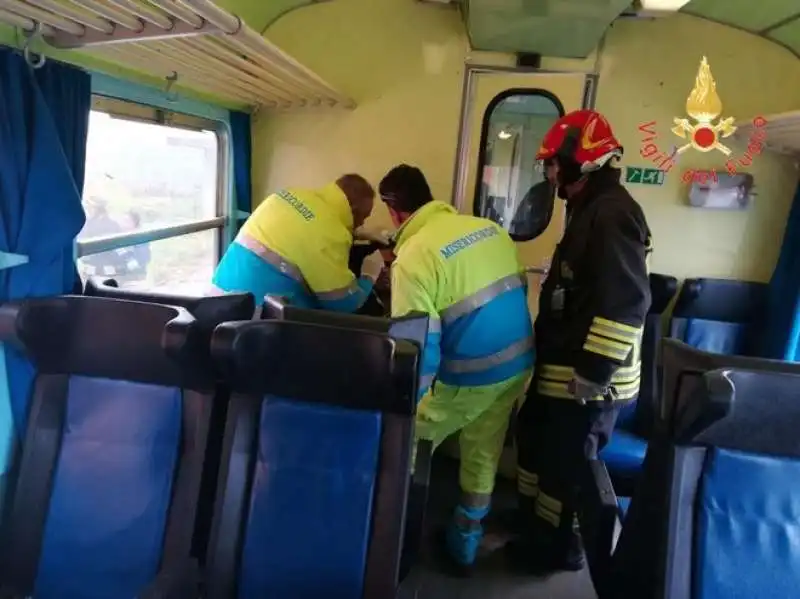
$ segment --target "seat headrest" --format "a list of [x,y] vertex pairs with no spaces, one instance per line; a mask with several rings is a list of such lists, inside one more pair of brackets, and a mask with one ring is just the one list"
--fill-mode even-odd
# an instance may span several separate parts
[[62,373],[188,387],[208,387],[214,380],[201,370],[193,367],[195,357],[203,342],[196,320],[184,309],[179,307],[84,296],[61,296],[49,298],[25,300],[0,306],[0,341],[11,343],[25,353],[41,373]]
[[717,369],[703,375],[702,382],[676,415],[676,439],[681,442],[700,444],[752,453],[800,457],[800,399],[800,374],[734,369]]
[[685,279],[672,314],[673,318],[688,318],[730,322],[746,322],[751,320],[762,312],[767,300],[767,284],[761,283],[705,278]]
[[392,339],[386,335],[373,331],[347,329],[297,322],[259,321],[224,323],[217,327],[212,338],[212,353],[233,391],[260,396],[266,394],[357,409],[412,415],[416,406],[418,349],[409,341]]
[[90,277],[86,282],[84,294],[88,296],[102,297],[168,305],[185,308],[198,322],[201,327],[208,328],[210,333],[216,325],[222,322],[251,319],[255,310],[255,297],[250,293],[242,293],[203,297],[195,297],[117,288],[117,282],[112,279],[101,281]]
[[261,315],[262,319],[271,319],[331,326],[357,330],[364,330],[385,333],[396,339],[405,339],[413,341],[423,347],[428,331],[430,318],[427,314],[420,312],[412,312],[404,316],[390,319],[368,316],[338,313],[332,311],[307,309],[292,306],[286,298],[268,294],[265,298]]
[[381,332],[388,332],[391,321],[387,319],[377,317],[342,313],[326,310],[315,310],[293,306],[285,297],[269,295],[264,298],[261,317],[266,320],[273,319],[324,325],[351,329]]
[[712,370],[732,368],[757,371],[778,372],[800,375],[800,363],[792,363],[776,360],[735,355],[730,355],[707,352],[693,347],[676,339],[666,338],[661,341],[662,387],[662,418],[670,418],[672,410],[678,408],[702,381],[702,376]]
[[661,314],[665,311],[675,295],[678,287],[678,281],[676,277],[654,273],[649,275],[649,280],[652,300],[648,314]]

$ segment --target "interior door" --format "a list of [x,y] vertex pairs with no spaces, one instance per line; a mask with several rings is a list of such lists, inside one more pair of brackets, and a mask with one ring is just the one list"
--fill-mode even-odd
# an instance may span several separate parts
[[[565,217],[565,203],[555,198],[550,205],[528,205],[525,200],[528,190],[545,177],[534,159],[544,134],[563,113],[582,108],[588,93],[586,73],[529,73],[487,69],[473,71],[465,109],[455,195],[455,202],[460,211],[484,216],[502,224],[517,242],[521,259],[529,273],[529,305],[534,318],[538,309],[538,294],[542,271],[548,269],[550,258],[563,233]],[[551,209],[549,221],[545,213]]]

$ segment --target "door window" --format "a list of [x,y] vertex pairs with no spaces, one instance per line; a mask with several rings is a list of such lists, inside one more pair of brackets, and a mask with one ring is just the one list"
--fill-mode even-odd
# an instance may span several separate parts
[[545,231],[553,215],[554,194],[544,183],[544,173],[535,156],[546,132],[565,111],[555,96],[542,90],[507,90],[494,98],[487,107],[483,119],[477,185],[475,196],[474,213],[502,225],[515,241],[527,241],[535,238]]

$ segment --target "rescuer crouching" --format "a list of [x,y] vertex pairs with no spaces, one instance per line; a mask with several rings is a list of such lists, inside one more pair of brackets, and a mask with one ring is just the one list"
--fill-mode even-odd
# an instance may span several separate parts
[[351,313],[358,311],[371,295],[375,283],[384,269],[384,258],[377,249],[360,262],[360,276],[356,277],[348,266],[354,236],[372,212],[375,190],[361,175],[348,174],[319,189],[294,188],[281,190],[268,196],[245,222],[233,243],[228,247],[214,274],[212,293],[251,292],[258,302],[267,295],[280,295],[295,306]]

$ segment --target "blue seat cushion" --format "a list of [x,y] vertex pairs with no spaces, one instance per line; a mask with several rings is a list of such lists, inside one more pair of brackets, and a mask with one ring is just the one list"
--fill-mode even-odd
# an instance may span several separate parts
[[636,417],[638,402],[638,398],[624,403],[623,403],[618,413],[616,423],[617,430],[620,428],[625,429],[629,429],[633,427]]
[[617,429],[613,433],[609,442],[601,451],[599,456],[605,463],[608,470],[612,477],[616,475],[623,476],[634,476],[640,472],[645,456],[647,448],[647,442],[643,439],[632,433],[623,429]]
[[619,509],[621,519],[625,520],[624,519],[631,502],[631,498],[625,497],[618,497],[617,502]]
[[56,468],[34,595],[42,599],[130,599],[136,596],[158,575],[164,536],[181,439],[182,415],[182,395],[180,390],[144,384],[73,376],[69,382],[63,438]]
[[699,319],[687,319],[684,340],[687,344],[704,351],[727,355],[742,355],[746,354],[748,324],[727,322]]
[[266,397],[262,403],[257,457],[239,581],[239,598],[284,597],[288,599],[361,599],[381,437],[381,414]]
[[748,454],[731,450],[716,449],[712,454],[702,478],[698,509],[695,557],[692,566],[695,570],[693,596],[697,599],[759,599],[765,597],[796,597],[800,586],[800,464],[799,460]]

